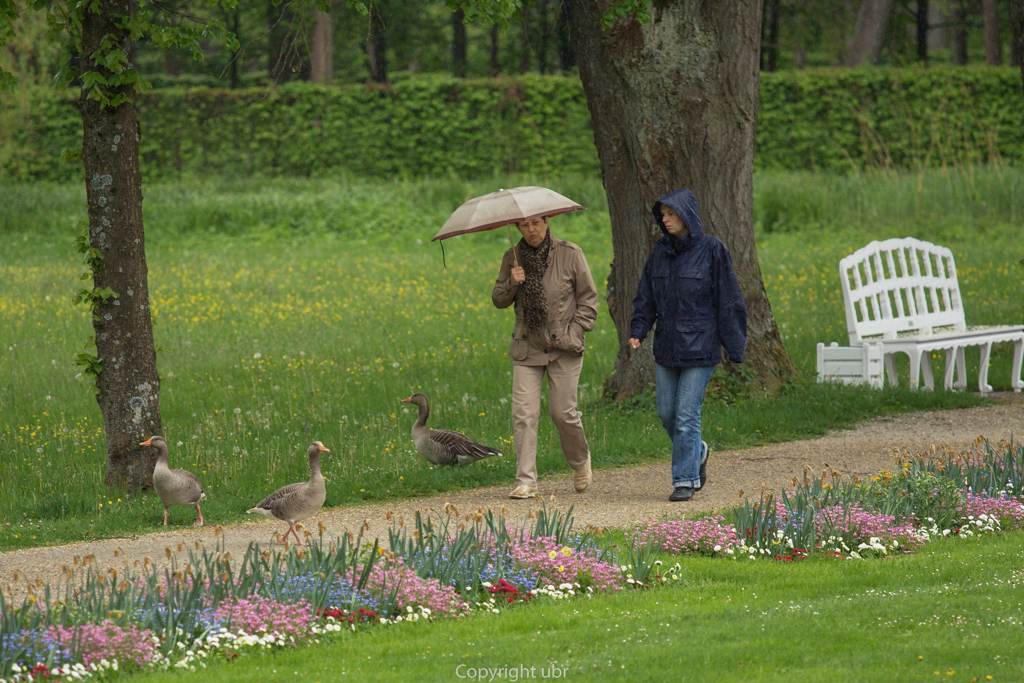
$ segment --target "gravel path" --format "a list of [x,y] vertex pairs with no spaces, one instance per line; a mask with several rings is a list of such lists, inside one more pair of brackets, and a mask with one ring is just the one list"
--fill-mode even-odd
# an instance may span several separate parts
[[[550,507],[566,510],[572,505],[576,526],[621,527],[647,516],[675,515],[733,507],[745,496],[757,497],[763,487],[772,493],[790,485],[794,477],[801,476],[805,465],[818,475],[827,467],[863,477],[892,467],[894,450],[906,450],[915,455],[927,452],[933,444],[966,451],[980,435],[996,442],[1024,437],[1024,394],[996,394],[996,405],[966,409],[906,414],[875,419],[850,430],[836,431],[820,438],[733,451],[712,452],[708,467],[709,484],[688,503],[669,503],[666,498],[671,491],[667,453],[663,463],[596,471],[592,488],[583,495],[573,492],[570,472],[541,480],[541,491]],[[144,535],[0,553],[0,587],[14,584],[15,598],[30,581],[57,582],[65,565],[74,566],[76,558],[92,557],[100,568],[134,565],[147,557],[158,563],[166,562],[167,552],[176,553],[198,542],[211,549],[222,538],[233,555],[239,558],[252,540],[266,546],[287,525],[261,519],[222,527],[210,525],[202,529],[184,528]],[[440,510],[452,502],[463,515],[482,509],[506,510],[507,518],[517,521],[541,507],[537,500],[515,501],[506,497],[511,484],[457,492],[442,496],[326,510],[308,522],[313,531],[322,522],[327,537],[367,528],[364,537],[386,539],[389,515],[411,521],[418,510]]]

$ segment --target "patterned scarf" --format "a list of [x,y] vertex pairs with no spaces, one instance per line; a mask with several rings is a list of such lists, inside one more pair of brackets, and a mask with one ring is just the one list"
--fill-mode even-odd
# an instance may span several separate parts
[[542,279],[547,267],[548,256],[551,244],[550,229],[543,242],[536,248],[531,247],[524,238],[518,243],[520,265],[524,268],[525,278],[518,293],[517,301],[523,308],[523,321],[526,327],[529,339],[536,345],[546,343],[541,335],[542,329],[546,324],[548,309]]

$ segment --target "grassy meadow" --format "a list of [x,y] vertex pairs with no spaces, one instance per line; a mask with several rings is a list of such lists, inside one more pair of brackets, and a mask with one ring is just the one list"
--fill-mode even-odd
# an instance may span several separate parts
[[[446,240],[445,253],[429,240],[453,209],[468,197],[509,186],[544,183],[586,205],[589,211],[552,219],[553,233],[582,245],[602,291],[612,256],[607,209],[600,181],[593,178],[501,178],[470,181],[443,179],[380,182],[337,178],[197,181],[144,187],[149,279],[161,378],[161,410],[173,467],[186,467],[202,478],[209,494],[203,512],[210,523],[232,522],[275,487],[308,477],[304,449],[315,438],[332,450],[324,462],[329,506],[418,495],[514,480],[509,398],[511,375],[507,349],[514,313],[493,309],[488,296],[509,236],[502,230]],[[711,396],[705,408],[705,436],[718,449],[806,437],[880,413],[978,404],[975,394],[831,387],[814,384],[814,343],[847,340],[837,260],[872,239],[910,235],[949,246],[955,254],[969,324],[1020,323],[1024,306],[1024,172],[1007,166],[839,177],[797,173],[759,175],[755,181],[758,251],[764,278],[787,348],[804,376],[774,401]],[[92,333],[87,310],[71,305],[83,268],[73,246],[84,211],[84,187],[36,185],[0,188],[0,441],[0,550],[155,530],[162,514],[156,496],[120,497],[104,488],[105,448],[99,409],[72,360]],[[581,387],[581,409],[597,468],[666,458],[668,446],[648,395],[616,406],[601,399],[601,384],[611,371],[617,349],[616,332],[604,309],[588,342]],[[459,429],[507,454],[464,469],[436,470],[414,453],[409,431],[415,415],[399,400],[421,390],[431,399],[432,426]],[[553,429],[542,420],[538,464],[540,471],[566,471]],[[1009,389],[1010,348],[993,350],[989,382],[998,390]],[[171,524],[191,524],[195,512],[175,507]],[[968,378],[976,387],[977,350],[968,353]]]

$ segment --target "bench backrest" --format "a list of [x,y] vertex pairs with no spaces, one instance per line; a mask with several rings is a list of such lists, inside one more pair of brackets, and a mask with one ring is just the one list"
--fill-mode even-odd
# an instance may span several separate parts
[[947,248],[908,237],[874,241],[839,261],[850,344],[859,344],[867,338],[894,338],[901,333],[931,334],[934,328],[947,327],[957,331],[967,330],[952,252]]

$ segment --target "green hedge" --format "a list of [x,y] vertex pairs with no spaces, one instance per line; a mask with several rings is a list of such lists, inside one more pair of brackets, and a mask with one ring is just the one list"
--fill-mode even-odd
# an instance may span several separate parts
[[[303,176],[339,173],[378,177],[510,173],[600,172],[582,86],[577,78],[554,76],[461,81],[433,76],[406,80],[391,86],[318,86],[300,83],[269,89],[219,90],[206,88],[155,90],[139,98],[142,164],[147,181],[194,176]],[[1015,161],[1024,157],[1024,114],[1019,71],[1011,68],[947,68],[919,69],[805,70],[762,75],[756,163],[763,168],[846,170],[878,165],[913,167],[986,160],[994,156]],[[80,166],[60,163],[60,151],[80,144],[81,127],[76,98],[42,90],[23,90],[0,99],[0,178],[8,180],[70,180],[80,175]]]
[[1024,101],[1021,96],[1021,70],[1010,67],[962,67],[916,68],[896,69],[836,69],[781,72],[763,75],[755,163],[764,168],[845,170],[872,166],[927,167],[951,163],[970,163],[998,158],[1015,161],[1024,158]]

